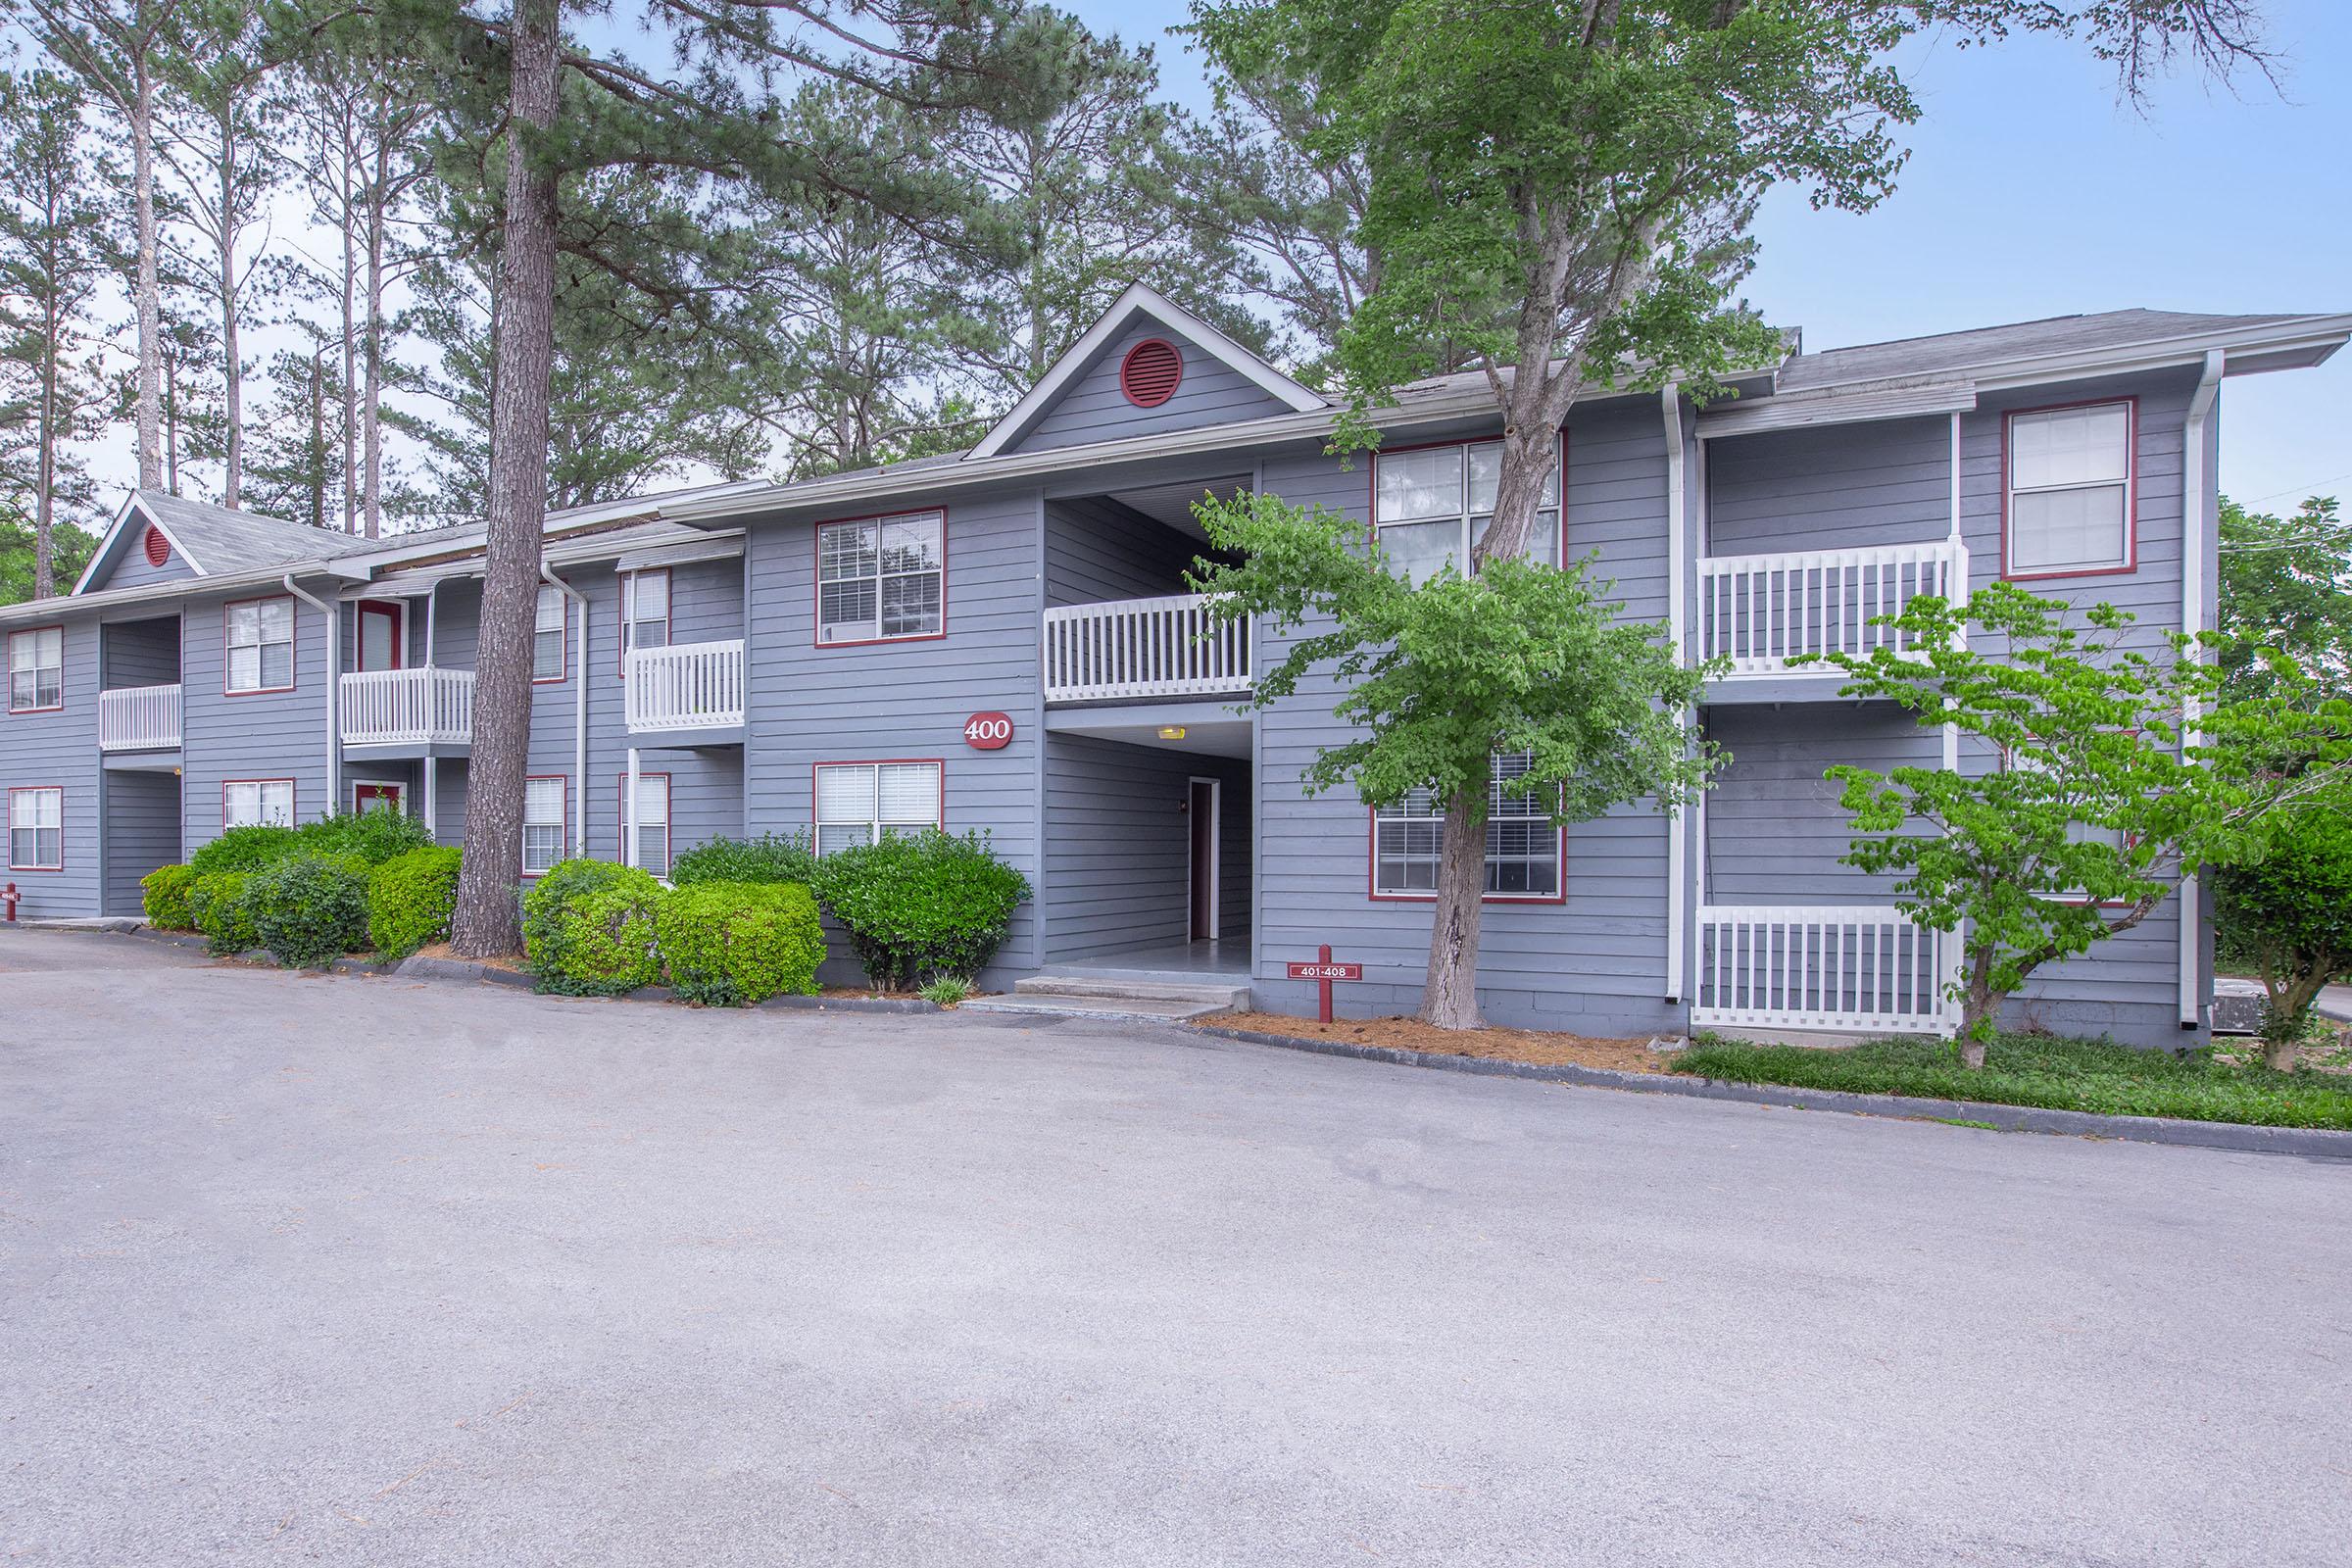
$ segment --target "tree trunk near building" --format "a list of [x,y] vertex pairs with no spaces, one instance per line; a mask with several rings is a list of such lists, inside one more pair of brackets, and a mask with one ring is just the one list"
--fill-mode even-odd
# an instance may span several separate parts
[[164,477],[162,442],[162,328],[160,315],[160,245],[157,217],[154,137],[154,84],[144,50],[133,53],[130,115],[133,172],[133,203],[136,246],[134,288],[136,324],[136,437],[139,485],[146,489],[160,488]]
[[[32,597],[37,600],[51,597],[56,593],[54,560],[54,495],[57,473],[61,344],[64,322],[54,290],[44,300],[44,342],[46,346],[41,370],[41,405],[37,428],[36,490],[34,501],[35,553]],[[57,275],[53,239],[48,273],[53,280]]]
[[1993,991],[1989,975],[1997,951],[1987,946],[1971,949],[1957,1041],[1962,1066],[1972,1070],[1982,1069],[1985,1063],[1987,1047],[2006,994]]
[[380,133],[375,144],[368,202],[365,290],[364,391],[361,411],[363,502],[363,530],[369,540],[380,537],[382,451],[380,419],[383,378],[382,328],[385,286],[385,237],[389,151]]
[[1486,876],[1487,792],[1464,790],[1446,803],[1441,839],[1427,973],[1419,1020],[1440,1029],[1477,1029],[1485,1025],[1475,990]]
[[[531,654],[546,501],[557,226],[557,187],[547,136],[555,122],[560,80],[558,0],[517,0],[513,12],[507,201],[497,292],[499,303],[485,563],[465,852],[452,927],[452,944],[461,955],[483,956],[514,953],[521,946],[517,904],[530,708]],[[570,786],[577,798],[587,781],[574,779]]]
[[240,508],[243,457],[242,375],[234,225],[229,220],[237,194],[235,161],[237,146],[232,99],[222,117],[218,175],[221,218],[217,236],[223,374],[224,453],[223,505],[233,510]]

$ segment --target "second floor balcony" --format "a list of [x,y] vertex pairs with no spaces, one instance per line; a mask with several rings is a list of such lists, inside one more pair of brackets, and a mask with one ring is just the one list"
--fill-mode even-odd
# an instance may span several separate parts
[[102,753],[177,749],[182,742],[182,687],[177,683],[104,690],[99,697],[99,743]]
[[628,655],[625,685],[626,726],[633,734],[739,728],[746,719],[745,641],[731,640],[633,649]]
[[1220,620],[1203,595],[1180,595],[1050,608],[1044,612],[1042,641],[1045,699],[1049,703],[1246,697],[1253,684],[1251,628],[1247,620]]
[[1698,562],[1694,649],[1701,658],[1730,657],[1732,678],[1806,674],[1837,678],[1843,673],[1831,663],[1792,664],[1797,656],[1844,652],[1864,656],[1879,647],[1908,648],[1903,636],[1890,626],[1871,624],[1878,617],[1899,614],[1912,598],[1928,593],[1956,600],[1968,595],[1968,552],[1956,541],[1762,555],[1709,557]]
[[340,680],[341,738],[346,746],[458,746],[470,744],[475,674],[472,670],[425,667],[344,673]]

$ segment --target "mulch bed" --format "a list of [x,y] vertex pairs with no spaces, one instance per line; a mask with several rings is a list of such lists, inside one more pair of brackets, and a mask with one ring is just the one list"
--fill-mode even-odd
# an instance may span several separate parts
[[1195,1023],[1287,1037],[1425,1053],[1516,1061],[1547,1066],[1573,1065],[1659,1075],[1671,1071],[1673,1055],[1652,1050],[1646,1041],[1621,1038],[1590,1038],[1567,1033],[1492,1028],[1473,1031],[1440,1030],[1404,1015],[1365,1020],[1337,1020],[1329,1025],[1298,1017],[1258,1012],[1228,1012],[1200,1017]]
[[457,955],[447,942],[428,944],[417,950],[416,956],[463,962],[478,962],[513,973],[525,974],[530,972],[526,961],[519,956],[499,956],[477,959]]

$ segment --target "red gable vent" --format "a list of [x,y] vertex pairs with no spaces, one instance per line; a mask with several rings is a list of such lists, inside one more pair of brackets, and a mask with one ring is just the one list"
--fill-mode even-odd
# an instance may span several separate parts
[[145,558],[150,566],[161,567],[167,564],[171,556],[171,544],[160,528],[150,525],[145,532],[143,544]]
[[1122,391],[1131,403],[1141,408],[1153,408],[1165,404],[1174,394],[1183,377],[1183,361],[1177,349],[1166,341],[1154,338],[1137,343],[1126,355],[1121,367],[1120,376]]

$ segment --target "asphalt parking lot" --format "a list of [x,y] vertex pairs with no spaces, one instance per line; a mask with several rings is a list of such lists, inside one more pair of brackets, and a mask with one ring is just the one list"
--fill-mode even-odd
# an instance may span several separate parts
[[2352,1525],[2352,1163],[1989,1132],[1442,1074],[1082,1021],[712,1011],[226,967],[128,937],[0,933],[0,1562],[35,1564],[2342,1564]]

